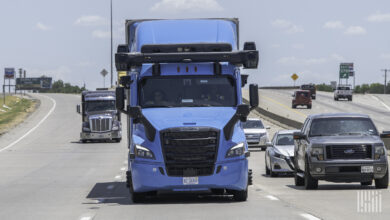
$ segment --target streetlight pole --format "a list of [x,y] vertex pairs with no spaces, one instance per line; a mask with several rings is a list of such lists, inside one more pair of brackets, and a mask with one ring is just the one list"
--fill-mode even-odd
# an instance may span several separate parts
[[390,69],[384,69],[380,70],[385,72],[384,79],[384,94],[386,94],[387,80],[387,71],[390,71]]
[[111,47],[110,54],[111,70],[110,72],[111,76],[111,88],[113,85],[113,27],[112,22],[113,24],[112,6],[112,0],[110,0],[110,20],[111,36]]

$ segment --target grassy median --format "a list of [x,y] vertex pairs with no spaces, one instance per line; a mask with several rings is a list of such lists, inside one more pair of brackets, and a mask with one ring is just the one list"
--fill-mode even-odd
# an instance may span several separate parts
[[11,96],[7,95],[5,101],[5,106],[3,103],[3,98],[1,95],[0,104],[0,135],[4,133],[21,122],[35,109],[36,105],[36,101],[29,99],[23,98],[16,96]]

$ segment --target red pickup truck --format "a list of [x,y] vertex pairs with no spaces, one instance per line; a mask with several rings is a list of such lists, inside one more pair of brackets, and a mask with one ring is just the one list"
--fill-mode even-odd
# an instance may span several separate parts
[[298,106],[305,106],[309,109],[311,109],[312,105],[312,99],[310,91],[306,90],[298,90],[297,92],[296,90],[292,96],[293,97],[292,104],[292,108],[296,108]]

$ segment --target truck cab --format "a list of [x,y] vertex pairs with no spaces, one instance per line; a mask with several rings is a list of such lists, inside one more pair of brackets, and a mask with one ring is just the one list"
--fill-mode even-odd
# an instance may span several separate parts
[[335,90],[334,93],[334,99],[335,101],[339,101],[341,99],[347,99],[348,101],[352,101],[352,97],[353,91],[351,86],[349,85],[338,85]]
[[115,91],[84,91],[81,95],[81,106],[77,104],[77,112],[82,115],[82,130],[80,134],[80,138],[81,142],[85,143],[88,141],[101,141],[112,140],[120,143],[122,137],[120,116],[120,112],[116,108],[116,100]]
[[219,194],[229,193],[234,195],[236,201],[246,201],[248,194],[248,186],[252,180],[251,172],[248,168],[248,158],[250,154],[241,122],[245,121],[251,109],[258,105],[258,85],[250,85],[250,106],[242,103],[241,87],[245,85],[247,75],[240,75],[241,67],[256,69],[258,64],[258,53],[254,42],[244,43],[244,50],[239,50],[238,37],[238,19],[189,19],[185,20],[126,20],[126,44],[119,45],[115,58],[117,71],[126,71],[127,75],[120,79],[121,87],[116,88],[117,108],[128,116],[128,135],[129,159],[127,175],[127,182],[133,202],[139,202],[152,193],[163,191],[182,191],[189,192],[208,191]]

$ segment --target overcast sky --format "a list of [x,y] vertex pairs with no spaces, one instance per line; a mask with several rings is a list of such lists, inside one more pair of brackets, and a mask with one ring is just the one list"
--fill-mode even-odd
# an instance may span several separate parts
[[[208,0],[113,0],[114,22],[114,46],[125,42],[124,27],[124,20],[135,18],[174,18],[239,17],[241,46],[244,41],[256,41],[260,54],[260,63],[258,71],[248,71],[251,76],[248,81],[257,83],[261,86],[272,85],[292,85],[291,75],[296,72],[299,76],[297,83],[328,83],[333,80],[337,80],[339,62],[355,62],[356,83],[383,82],[382,68],[390,68],[390,0]],[[109,0],[0,0],[0,20],[1,34],[0,39],[0,67],[2,72],[5,67],[25,68],[28,76],[39,76],[43,74],[75,84],[81,85],[85,82],[89,89],[103,86],[103,80],[99,72],[104,68],[110,70]],[[109,76],[106,77],[106,86],[109,82]]]

